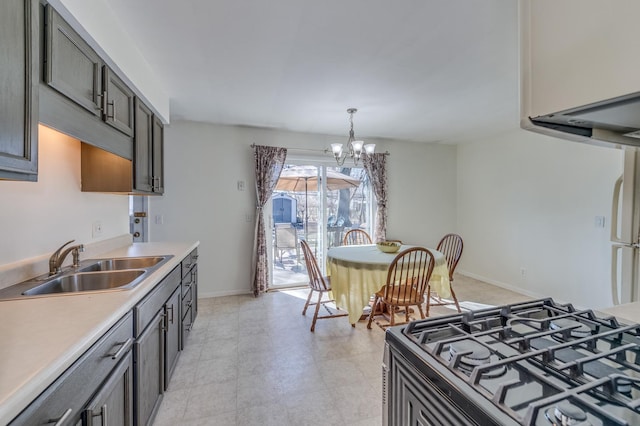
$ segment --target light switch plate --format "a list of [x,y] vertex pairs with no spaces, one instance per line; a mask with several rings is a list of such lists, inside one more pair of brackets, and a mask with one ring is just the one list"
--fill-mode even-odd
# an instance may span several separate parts
[[102,235],[103,229],[101,221],[94,221],[92,225],[92,238],[96,238]]

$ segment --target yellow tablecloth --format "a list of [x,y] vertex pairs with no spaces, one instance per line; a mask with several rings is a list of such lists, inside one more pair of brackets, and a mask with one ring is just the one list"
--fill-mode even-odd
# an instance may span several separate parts
[[[364,307],[368,305],[370,297],[382,287],[386,282],[389,266],[398,253],[384,253],[379,250],[376,245],[355,245],[335,247],[328,250],[327,257],[328,274],[331,278],[331,284],[336,305],[348,311],[350,324],[355,324],[361,316]],[[431,288],[437,292],[440,297],[447,298],[451,295],[450,290],[449,273],[445,256],[440,252],[433,249],[429,249],[434,255],[434,268],[430,281]],[[401,251],[414,246],[402,244]]]

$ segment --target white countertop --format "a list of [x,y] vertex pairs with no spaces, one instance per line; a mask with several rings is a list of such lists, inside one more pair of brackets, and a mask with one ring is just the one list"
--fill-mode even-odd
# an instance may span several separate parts
[[622,321],[626,321],[630,323],[640,323],[640,302],[632,302],[634,303],[629,303],[615,306],[610,308],[599,309],[599,311],[606,314],[615,316]]
[[96,256],[101,258],[166,255],[174,256],[133,289],[128,290],[86,294],[71,294],[40,298],[0,301],[0,424],[7,424],[70,366],[158,283],[194,249],[198,246],[199,242],[189,243],[136,243]]

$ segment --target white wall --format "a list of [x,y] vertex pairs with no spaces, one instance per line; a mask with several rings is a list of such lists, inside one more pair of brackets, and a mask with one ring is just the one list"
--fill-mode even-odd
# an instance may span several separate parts
[[[252,143],[277,146],[317,149],[328,148],[330,142],[347,139],[345,134],[340,137],[244,127],[224,126],[192,122],[175,121],[165,130],[165,196],[150,198],[150,241],[200,240],[199,276],[201,297],[250,292],[250,275],[254,228],[254,220],[247,222],[246,217],[255,214],[255,185]],[[442,234],[454,229],[456,204],[455,147],[449,146],[410,144],[392,141],[375,140],[377,152],[388,150],[391,154],[388,160],[389,188],[389,237],[400,238],[408,242],[435,245]],[[238,180],[246,181],[246,190],[242,192],[237,190]],[[162,216],[164,224],[156,224],[155,215]]]
[[[458,228],[465,241],[465,248],[458,270],[474,277],[506,287],[514,286],[518,290],[530,295],[544,297],[551,296],[558,300],[571,302],[579,306],[596,308],[612,304],[610,285],[610,255],[609,232],[612,190],[615,181],[622,172],[623,151],[566,141],[519,130],[491,139],[458,146]],[[606,216],[605,228],[595,228],[595,216]],[[524,278],[520,271],[525,268]]]
[[[80,141],[40,125],[39,130],[39,167],[38,182],[0,181],[0,233],[2,240],[0,247],[0,266],[28,258],[51,253],[63,243],[74,238],[77,243],[88,243],[109,239],[129,232],[128,211],[128,196],[81,192],[80,179]],[[98,220],[102,222],[103,234],[97,238],[92,238],[92,223]]]

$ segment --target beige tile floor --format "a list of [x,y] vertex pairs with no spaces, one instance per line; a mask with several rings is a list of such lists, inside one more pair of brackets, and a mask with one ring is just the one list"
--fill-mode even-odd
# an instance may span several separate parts
[[[369,331],[363,321],[351,328],[346,317],[318,321],[314,334],[309,331],[312,314],[301,315],[307,289],[266,293],[258,299],[248,295],[203,299],[199,300],[199,314],[187,346],[181,355],[169,388],[164,397],[154,424],[158,426],[171,425],[280,425],[381,425],[381,367],[384,333],[378,326]],[[459,300],[496,305],[528,300],[528,297],[462,276],[456,276],[455,287]],[[444,307],[433,308],[432,316],[456,312]]]

